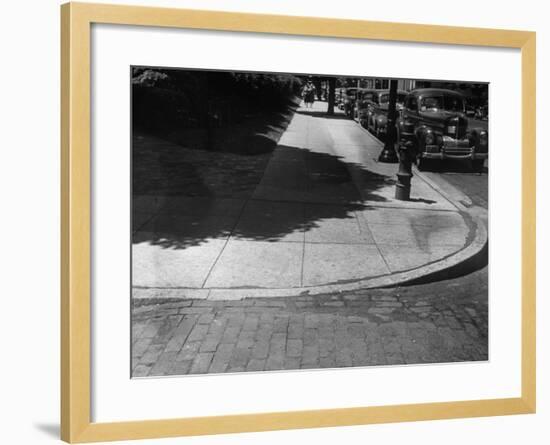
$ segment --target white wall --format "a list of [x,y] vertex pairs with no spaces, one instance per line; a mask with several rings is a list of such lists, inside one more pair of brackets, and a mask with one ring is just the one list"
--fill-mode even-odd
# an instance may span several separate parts
[[[54,441],[58,422],[59,388],[59,350],[58,346],[59,302],[59,198],[59,0],[28,0],[24,2],[7,2],[3,8],[0,47],[0,185],[2,209],[0,216],[0,257],[2,269],[0,284],[0,404],[3,413],[0,442],[12,444],[40,444]],[[550,177],[541,167],[550,161],[550,156],[544,146],[543,133],[550,113],[542,98],[550,98],[547,81],[550,77],[550,21],[543,2],[532,0],[517,2],[482,2],[475,0],[448,3],[440,0],[395,0],[391,2],[363,2],[348,0],[326,2],[299,0],[182,0],[136,1],[130,3],[195,8],[408,22],[534,30],[538,33],[538,76],[539,178],[538,226],[539,230],[538,280],[539,342],[539,399],[537,415],[356,427],[152,441],[142,443],[226,444],[331,443],[360,443],[461,444],[465,442],[511,444],[526,442],[537,444],[547,443],[550,418],[550,394],[548,390],[549,327],[544,324],[549,308],[550,277],[543,275],[550,264],[548,252],[542,246],[550,246],[548,232],[541,229],[550,223],[549,201],[544,195],[550,188]]]

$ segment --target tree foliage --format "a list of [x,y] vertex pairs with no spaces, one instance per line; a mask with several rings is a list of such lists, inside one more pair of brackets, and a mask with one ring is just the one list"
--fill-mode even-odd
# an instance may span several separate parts
[[132,80],[134,124],[146,129],[166,129],[175,125],[208,125],[213,117],[219,117],[222,113],[217,109],[221,107],[232,109],[232,118],[238,119],[247,114],[260,111],[279,110],[287,106],[290,98],[300,93],[302,81],[294,75],[234,72],[182,70],[144,67],[133,67],[132,72]]

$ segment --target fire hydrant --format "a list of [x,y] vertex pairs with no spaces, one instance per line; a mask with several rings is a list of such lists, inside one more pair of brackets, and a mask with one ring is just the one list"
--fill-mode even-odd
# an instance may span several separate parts
[[399,159],[399,167],[397,175],[397,181],[395,194],[395,198],[399,200],[410,200],[410,194],[412,174],[413,148],[414,149],[412,141],[407,141],[400,144],[398,149]]

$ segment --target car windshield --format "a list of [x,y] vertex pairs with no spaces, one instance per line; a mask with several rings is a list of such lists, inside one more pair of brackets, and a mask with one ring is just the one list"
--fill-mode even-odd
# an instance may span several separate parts
[[423,97],[421,101],[420,108],[421,111],[432,110],[443,110],[460,112],[464,112],[464,101],[460,97],[448,95],[442,95],[440,96],[433,96]]
[[[381,104],[385,104],[389,102],[389,93],[384,93],[379,96],[379,103]],[[396,102],[400,104],[403,104],[406,96],[407,95],[398,93],[397,95]]]

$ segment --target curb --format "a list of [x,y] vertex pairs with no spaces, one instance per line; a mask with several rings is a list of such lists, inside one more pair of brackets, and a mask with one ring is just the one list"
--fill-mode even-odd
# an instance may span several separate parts
[[460,275],[475,267],[486,258],[488,247],[488,235],[484,224],[480,217],[471,217],[470,243],[460,250],[444,258],[411,270],[343,283],[297,288],[237,288],[215,289],[165,288],[132,288],[132,298],[138,300],[150,300],[157,303],[162,300],[185,299],[230,300],[241,300],[247,298],[260,298],[310,296],[331,293],[339,293],[364,289],[384,288],[417,284],[449,278]]

